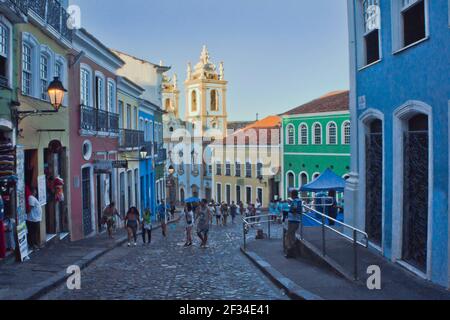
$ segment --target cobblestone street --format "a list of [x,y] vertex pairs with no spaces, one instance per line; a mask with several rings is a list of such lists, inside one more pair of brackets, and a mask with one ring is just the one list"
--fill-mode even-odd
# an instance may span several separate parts
[[67,300],[102,299],[185,299],[194,300],[227,299],[231,300],[246,299],[264,300],[283,299],[289,299],[283,292],[275,286],[240,252],[239,247],[242,242],[242,226],[240,222],[235,225],[224,227],[213,226],[210,231],[209,249],[200,249],[198,239],[194,240],[194,246],[187,248],[183,248],[184,240],[184,231],[182,222],[168,228],[169,234],[167,239],[162,238],[161,230],[153,230],[153,244],[144,246],[140,237],[137,247],[128,248],[126,244],[113,250],[82,271],[81,290],[77,291],[69,291],[65,284],[46,295],[41,299],[62,299]]

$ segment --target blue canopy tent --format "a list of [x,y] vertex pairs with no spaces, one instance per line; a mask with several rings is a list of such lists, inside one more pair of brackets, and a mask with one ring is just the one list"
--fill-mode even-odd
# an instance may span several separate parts
[[325,172],[312,182],[301,187],[300,191],[305,192],[316,192],[334,190],[337,192],[344,192],[346,183],[344,179],[337,175],[331,170],[327,169]]
[[[327,169],[326,171],[315,180],[308,184],[303,186],[300,190],[302,192],[323,192],[333,190],[337,192],[344,192],[345,188],[346,181],[331,170]],[[319,205],[328,201],[324,199],[316,199],[316,209],[322,213],[326,213],[325,207]],[[342,221],[344,220],[342,212],[338,214],[337,220]],[[316,196],[322,197],[326,197],[326,194],[316,194]],[[311,221],[307,221],[310,222],[305,225],[316,225],[315,223],[311,223]]]

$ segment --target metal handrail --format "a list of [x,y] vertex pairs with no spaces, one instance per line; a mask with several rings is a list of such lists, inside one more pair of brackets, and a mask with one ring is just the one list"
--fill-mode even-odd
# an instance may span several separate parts
[[[353,243],[353,267],[354,281],[358,280],[358,246],[368,248],[369,242],[367,233],[354,227],[340,221],[318,211],[304,204],[303,203],[303,207],[311,212],[321,216],[321,221],[318,220],[308,215],[302,210],[302,216],[307,217],[320,224],[322,228],[322,256],[325,257],[326,255],[326,243],[325,230],[328,229],[341,236],[345,239]],[[327,225],[326,224],[326,218],[352,231],[352,237],[349,236]],[[302,219],[300,219],[300,232],[301,240],[304,240],[303,233],[304,228]],[[358,234],[360,235],[365,239],[365,243],[358,241]]]
[[[356,242],[367,249],[369,245],[368,236],[369,235],[365,232],[347,224],[331,217],[305,205],[302,206],[311,212],[312,212],[322,217],[332,221],[341,225],[344,227],[357,232],[357,234],[359,234],[363,236],[366,241],[367,242],[363,243],[359,241]],[[325,224],[324,226],[328,229],[338,234],[351,241],[354,241],[354,238],[351,237]],[[304,212],[302,212],[302,216],[303,215],[317,223],[322,224],[322,221],[320,221],[308,215]]]
[[268,218],[275,217],[278,215],[270,214],[266,214],[264,215],[260,215],[250,216],[243,218],[243,240],[244,250],[246,250],[246,237],[248,230],[249,227],[253,225],[259,225],[257,224],[267,223],[268,233],[268,237],[270,240],[271,236],[271,230],[270,225],[273,220],[269,219],[266,220],[268,221],[263,221],[259,220],[254,222],[250,222],[247,220],[251,219],[255,219]]

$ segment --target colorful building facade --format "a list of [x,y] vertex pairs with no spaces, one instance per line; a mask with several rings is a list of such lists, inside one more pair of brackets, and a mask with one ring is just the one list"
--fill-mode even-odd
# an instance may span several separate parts
[[[24,187],[30,189],[37,188],[43,213],[38,240],[41,244],[56,238],[62,239],[70,233],[71,224],[69,209],[71,202],[69,164],[70,152],[69,129],[69,99],[67,95],[62,106],[57,113],[49,100],[47,89],[54,77],[58,77],[67,89],[69,81],[67,53],[72,49],[72,31],[67,29],[66,25],[58,22],[67,18],[67,12],[57,3],[51,3],[44,0],[29,2],[28,15],[28,23],[15,25],[15,47],[14,57],[16,74],[14,86],[17,91],[17,143],[24,152],[23,165]],[[58,195],[55,183],[58,178],[64,181],[63,193]],[[45,12],[46,7],[51,10]],[[18,191],[24,194],[23,190]],[[26,201],[25,196],[22,201]]]
[[118,171],[113,167],[113,162],[118,160],[119,139],[119,120],[117,96],[117,70],[125,63],[96,38],[84,29],[80,29],[75,32],[73,41],[74,49],[70,55],[70,79],[69,84],[70,110],[70,146],[73,151],[70,158],[71,194],[72,198],[71,213],[72,220],[71,239],[76,240],[93,235],[102,230],[101,218],[103,210],[111,201],[117,202]]
[[259,202],[267,209],[271,200],[280,198],[281,167],[280,138],[281,118],[277,116],[269,116],[229,135],[218,143],[211,144],[213,164],[213,199],[217,202],[253,204]]
[[450,287],[449,202],[449,125],[450,87],[450,31],[449,2],[428,0],[394,1],[385,0],[369,1],[348,0],[350,47],[351,86],[350,105],[352,121],[352,151],[351,172],[346,191],[346,222],[366,231],[373,248],[388,259],[399,264],[423,278],[446,287]]
[[289,188],[298,188],[313,181],[328,168],[344,178],[347,178],[350,168],[350,120],[348,91],[340,91],[331,93],[289,111],[282,115],[283,149],[282,153],[283,181],[283,199],[289,198]]

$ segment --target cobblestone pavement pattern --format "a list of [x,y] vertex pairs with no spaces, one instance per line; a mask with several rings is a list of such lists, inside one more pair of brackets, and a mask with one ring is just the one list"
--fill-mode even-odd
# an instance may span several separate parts
[[212,300],[267,300],[288,299],[284,292],[275,286],[240,252],[239,248],[242,242],[242,224],[238,223],[224,227],[213,226],[210,231],[209,247],[202,250],[196,237],[193,247],[183,249],[184,239],[184,225],[181,221],[173,227],[168,228],[168,237],[164,240],[160,230],[154,230],[152,244],[144,246],[140,237],[137,246],[129,248],[125,245],[117,248],[107,254],[82,271],[81,276],[81,290],[70,291],[65,284],[55,289],[41,299],[62,300],[82,300],[86,299],[105,300],[125,299],[130,300],[163,300],[167,299]]

